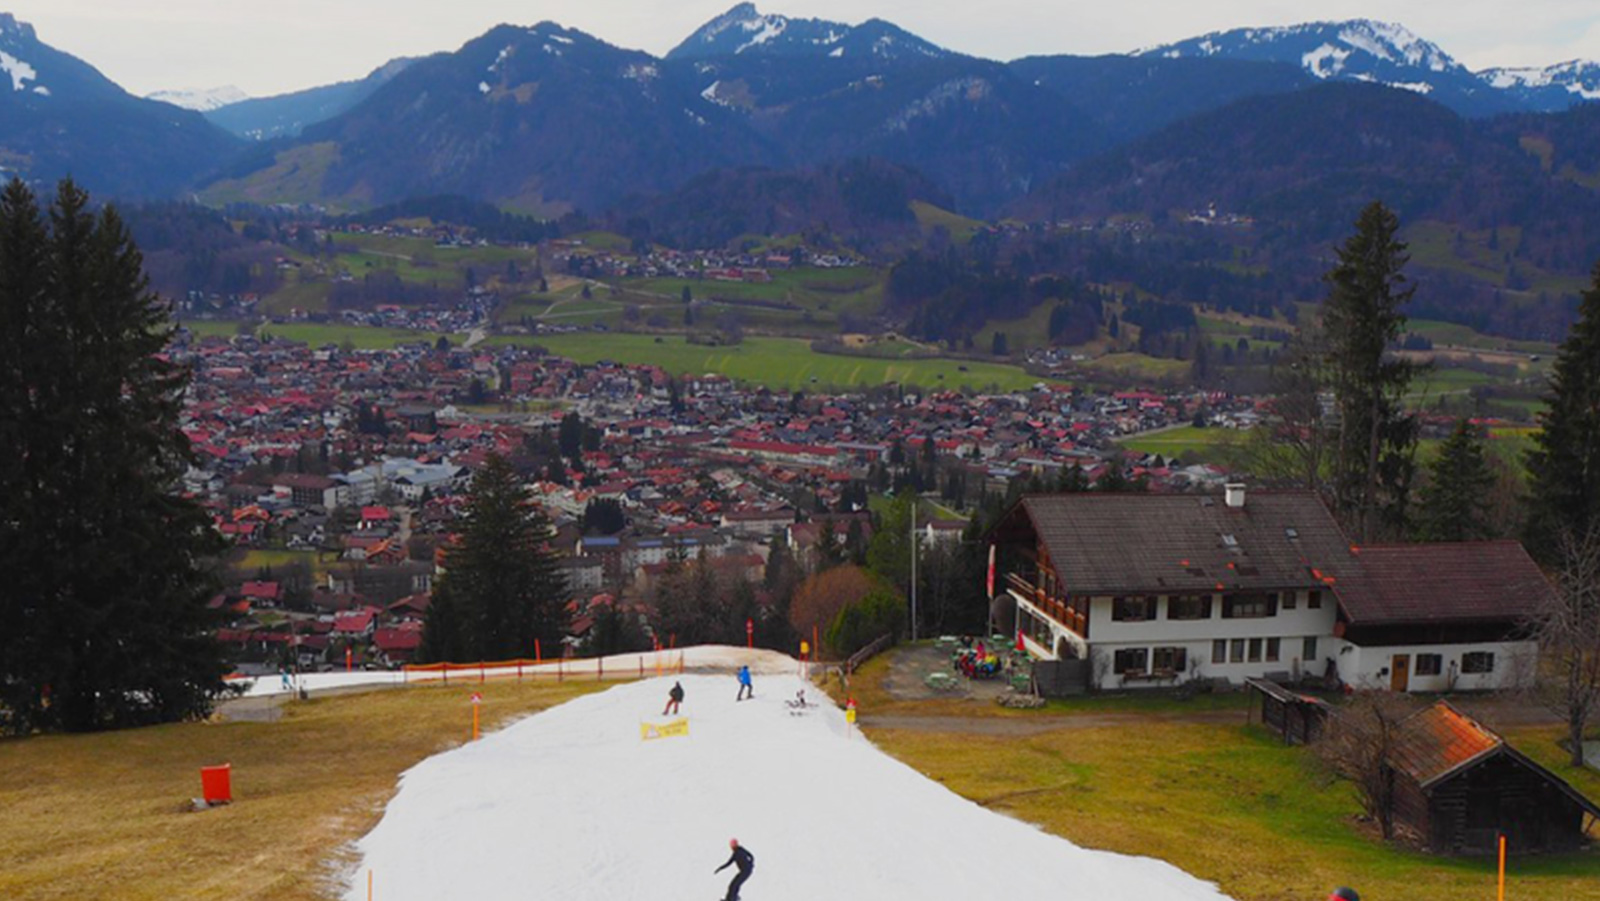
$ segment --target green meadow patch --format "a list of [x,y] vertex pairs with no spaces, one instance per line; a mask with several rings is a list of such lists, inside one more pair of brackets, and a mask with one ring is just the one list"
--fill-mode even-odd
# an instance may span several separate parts
[[812,350],[808,341],[793,338],[749,337],[731,347],[690,344],[684,336],[599,333],[568,334],[493,338],[495,344],[536,344],[557,355],[588,364],[606,360],[619,363],[657,365],[675,375],[721,374],[742,382],[781,390],[851,388],[896,383],[927,388],[1025,390],[1040,380],[1014,366],[943,359],[891,359],[823,354]]

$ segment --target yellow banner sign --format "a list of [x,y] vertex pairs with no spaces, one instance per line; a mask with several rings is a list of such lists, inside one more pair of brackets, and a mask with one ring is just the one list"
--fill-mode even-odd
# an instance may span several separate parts
[[662,723],[656,723],[640,722],[641,740],[651,740],[661,738],[684,736],[689,735],[689,726],[687,718],[679,718]]

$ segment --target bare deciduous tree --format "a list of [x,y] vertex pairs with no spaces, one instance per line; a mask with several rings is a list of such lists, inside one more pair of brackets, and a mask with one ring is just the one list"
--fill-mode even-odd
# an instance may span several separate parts
[[1324,358],[1326,354],[1322,336],[1314,325],[1308,325],[1289,345],[1273,370],[1272,381],[1275,396],[1270,404],[1266,421],[1251,431],[1246,453],[1249,467],[1256,476],[1269,483],[1294,486],[1324,492],[1333,435],[1324,405],[1324,393],[1328,384]]
[[1535,696],[1542,705],[1564,719],[1567,725],[1572,766],[1583,765],[1583,736],[1589,722],[1600,712],[1600,525],[1580,536],[1566,530],[1559,536],[1557,552],[1558,566],[1554,572],[1555,590],[1539,608],[1534,623],[1540,647],[1541,657]]
[[1384,839],[1393,839],[1395,798],[1393,769],[1391,759],[1399,741],[1403,721],[1416,710],[1409,696],[1385,691],[1370,691],[1357,694],[1349,704],[1329,719],[1322,739],[1313,746],[1321,763],[1332,776],[1351,783],[1356,790],[1364,809],[1378,824]]

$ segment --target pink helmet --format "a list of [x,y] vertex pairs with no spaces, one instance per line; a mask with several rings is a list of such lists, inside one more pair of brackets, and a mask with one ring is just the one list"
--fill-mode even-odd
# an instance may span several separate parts
[[730,838],[729,843],[730,848],[737,848],[739,844],[737,838]]

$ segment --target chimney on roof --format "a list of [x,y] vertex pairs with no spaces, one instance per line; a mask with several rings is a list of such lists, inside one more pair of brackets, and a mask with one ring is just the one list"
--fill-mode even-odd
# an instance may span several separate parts
[[1225,488],[1225,502],[1228,508],[1244,508],[1246,499],[1245,483],[1226,483]]

